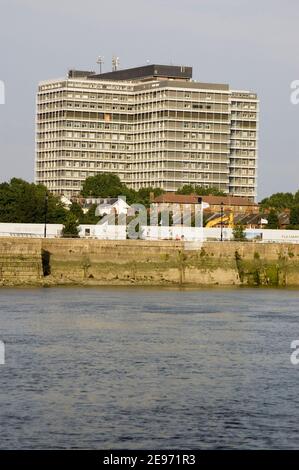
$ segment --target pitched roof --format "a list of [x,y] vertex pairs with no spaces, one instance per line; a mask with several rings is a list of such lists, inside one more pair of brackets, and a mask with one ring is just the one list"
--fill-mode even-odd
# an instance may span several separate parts
[[199,197],[201,196],[193,195],[182,195],[174,193],[165,193],[161,195],[160,195],[155,198],[153,202],[156,203],[168,203],[187,204],[198,204],[199,202]]
[[201,196],[193,194],[191,195],[182,195],[168,192],[158,196],[154,199],[153,203],[166,203],[189,204],[199,204],[199,198],[211,205],[219,205],[223,202],[224,205],[237,206],[255,206],[256,204],[248,199],[247,197],[226,195],[225,196],[221,196],[207,195]]

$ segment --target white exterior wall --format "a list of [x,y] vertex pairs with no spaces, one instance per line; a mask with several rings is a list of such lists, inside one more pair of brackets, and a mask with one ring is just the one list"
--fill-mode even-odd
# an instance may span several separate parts
[[[13,236],[24,237],[29,237],[40,238],[44,236],[44,224],[33,224],[11,223],[0,223],[0,237],[4,237],[8,236],[13,237]],[[60,237],[63,226],[62,224],[47,224],[47,237],[50,238]]]
[[[268,242],[291,243],[299,243],[299,230],[292,230],[258,229],[246,229],[245,232],[247,239],[252,240],[256,237],[256,241]],[[205,241],[219,240],[221,235],[221,228],[203,228],[204,238]],[[233,240],[233,230],[230,228],[223,228],[223,240]],[[262,237],[259,239],[259,235]]]
[[[221,228],[200,228],[176,226],[142,226],[142,239],[146,240],[169,239],[177,239],[181,240],[183,235],[184,241],[215,241],[220,240],[221,232]],[[84,238],[122,240],[126,239],[126,225],[112,225],[104,224],[102,225],[83,225],[79,226],[79,237]],[[247,229],[245,231],[247,238],[253,240],[256,236],[256,242],[299,243],[299,230],[282,230],[260,229]],[[28,224],[6,223],[0,223],[0,237],[24,237],[43,238],[44,234],[44,224]],[[60,237],[63,226],[62,224],[47,224],[47,238],[56,238]],[[228,241],[233,239],[233,230],[230,228],[223,228],[223,239]]]
[[[79,226],[79,236],[83,238],[114,239],[126,239],[126,226],[115,226],[104,224],[106,225],[83,225]],[[17,237],[40,238],[44,238],[44,224],[27,224],[5,223],[0,223],[0,237]],[[47,224],[47,238],[60,238],[63,225],[61,224]],[[90,229],[90,235],[85,235],[86,229]]]
[[[126,240],[126,225],[112,225],[104,224],[102,225],[79,225],[79,236],[82,238],[91,238],[111,240]],[[88,230],[90,231],[90,236],[85,232]]]
[[142,226],[142,239],[147,240],[151,240],[164,239],[166,240],[171,239],[175,240],[196,241],[203,241],[204,234],[203,233],[203,228],[188,227],[178,226]]

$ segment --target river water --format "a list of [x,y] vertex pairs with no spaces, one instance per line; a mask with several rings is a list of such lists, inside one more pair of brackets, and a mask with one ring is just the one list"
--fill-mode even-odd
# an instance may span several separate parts
[[185,290],[126,288],[100,289],[68,288],[45,289],[0,289],[0,340],[5,341],[6,363],[0,366],[0,449],[72,448],[95,449],[222,449],[299,448],[299,366],[292,365],[290,343],[299,338],[299,291],[291,290],[235,289]]

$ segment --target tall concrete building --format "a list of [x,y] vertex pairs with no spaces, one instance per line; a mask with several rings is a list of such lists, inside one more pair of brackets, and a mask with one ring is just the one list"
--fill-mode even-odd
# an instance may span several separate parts
[[36,182],[45,184],[52,193],[69,196],[78,194],[86,177],[103,172],[115,172],[127,185],[135,189],[143,187],[160,187],[167,191],[174,191],[186,184],[212,186],[236,196],[246,196],[253,200],[256,196],[257,177],[258,135],[258,120],[259,102],[255,92],[230,90],[227,84],[202,83],[192,80],[192,68],[183,66],[148,65],[140,67],[100,74],[90,72],[71,70],[67,78],[47,81],[39,84],[37,97]]

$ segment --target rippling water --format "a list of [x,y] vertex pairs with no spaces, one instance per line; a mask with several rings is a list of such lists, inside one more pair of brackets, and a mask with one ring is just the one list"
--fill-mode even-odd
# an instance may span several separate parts
[[299,338],[299,292],[288,290],[215,290],[109,289],[75,289],[0,290],[0,339],[6,343],[6,366],[0,366],[0,445],[1,449],[72,448],[108,449],[113,448],[153,448],[215,449],[222,448],[298,448],[299,391],[299,367],[290,363],[290,341]]

